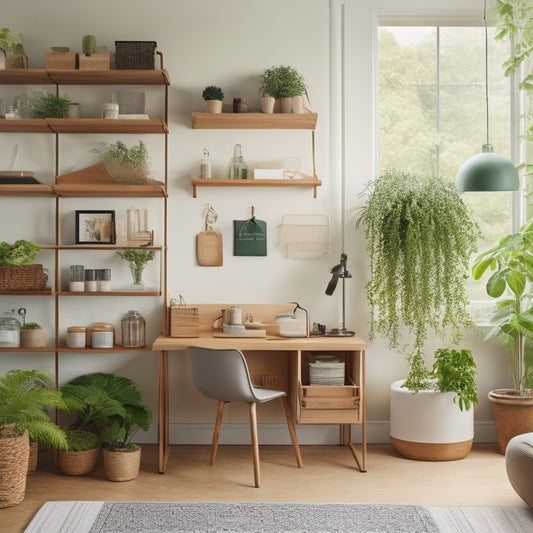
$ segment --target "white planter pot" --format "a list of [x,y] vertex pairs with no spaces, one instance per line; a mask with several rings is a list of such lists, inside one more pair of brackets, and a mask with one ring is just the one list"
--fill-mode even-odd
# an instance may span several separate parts
[[303,114],[304,112],[304,100],[303,95],[297,95],[292,98],[292,112],[298,114]]
[[263,113],[273,113],[276,100],[274,97],[267,96],[261,98],[261,102],[262,110]]
[[412,459],[434,461],[458,460],[467,456],[471,449],[473,440],[473,425],[474,409],[461,411],[458,405],[452,401],[456,394],[451,392],[444,393],[433,391],[421,391],[415,394],[411,391],[401,386],[404,380],[392,383],[390,391],[390,431],[391,441],[396,451],[405,457]]
[[281,113],[292,113],[292,101],[293,101],[292,97],[288,97],[290,98],[280,98]]

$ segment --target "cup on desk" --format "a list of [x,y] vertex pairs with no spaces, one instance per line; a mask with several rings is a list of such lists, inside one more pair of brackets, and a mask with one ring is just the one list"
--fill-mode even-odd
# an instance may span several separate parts
[[232,307],[234,308],[228,308],[223,311],[224,323],[228,325],[242,325],[242,310],[239,308]]

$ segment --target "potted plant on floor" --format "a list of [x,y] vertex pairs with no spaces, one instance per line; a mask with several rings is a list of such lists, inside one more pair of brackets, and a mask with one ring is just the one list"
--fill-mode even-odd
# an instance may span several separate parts
[[516,435],[533,431],[533,304],[531,297],[533,284],[533,219],[530,219],[518,232],[505,236],[495,245],[479,254],[473,262],[472,273],[474,279],[479,280],[488,269],[491,275],[486,282],[486,290],[488,295],[496,300],[491,321],[492,327],[485,339],[497,338],[507,352],[510,365],[512,388],[489,391],[489,397],[493,407],[500,453],[504,453],[510,439]]
[[98,435],[103,446],[104,468],[107,478],[113,481],[124,481],[136,478],[140,467],[141,448],[131,442],[135,434],[140,429],[147,431],[150,425],[152,414],[148,407],[144,404],[142,395],[137,385],[131,379],[113,374],[100,373],[81,375],[62,388],[66,397],[81,399],[85,406],[82,410],[78,411],[80,422],[85,427],[92,427]]
[[[470,323],[465,286],[470,257],[476,249],[478,230],[457,190],[453,184],[436,177],[424,177],[395,170],[381,174],[366,190],[367,197],[356,224],[365,224],[366,247],[370,260],[370,278],[365,287],[371,314],[370,338],[384,337],[392,350],[398,350],[407,357],[409,372],[404,384],[420,384],[420,376],[429,375],[424,356],[424,345],[430,333],[456,346],[462,336],[465,326]],[[402,434],[401,438],[392,433],[397,426],[392,416],[396,411],[391,408],[391,438],[416,443],[422,457],[430,456],[435,460],[440,460],[436,452],[443,449],[442,459],[461,455],[465,442],[471,441],[474,426],[458,441],[451,430],[444,429],[438,441],[420,439]],[[451,399],[448,406],[459,416],[462,412]]]
[[[274,66],[264,70],[259,81],[259,93],[262,99],[263,112],[273,112],[270,107],[272,104],[272,98],[279,99],[281,112],[288,113],[294,112],[303,113],[303,96],[306,91],[306,85],[303,77],[294,67],[279,65],[281,66]],[[302,100],[297,102],[297,106],[293,110],[293,98],[299,98]],[[270,97],[270,101],[265,99]]]
[[87,475],[95,471],[98,467],[101,447],[100,440],[96,434],[92,432],[80,429],[72,428],[64,428],[66,443],[65,449],[58,449],[56,453],[56,461],[58,469],[62,474],[76,476]]
[[0,508],[16,505],[24,499],[30,452],[30,441],[64,448],[66,444],[63,432],[52,422],[44,409],[48,407],[57,408],[65,408],[60,391],[49,386],[51,374],[38,370],[12,370],[0,377]]
[[221,113],[224,98],[224,94],[221,88],[214,86],[207,86],[203,91],[202,96],[206,104],[206,108],[208,113]]

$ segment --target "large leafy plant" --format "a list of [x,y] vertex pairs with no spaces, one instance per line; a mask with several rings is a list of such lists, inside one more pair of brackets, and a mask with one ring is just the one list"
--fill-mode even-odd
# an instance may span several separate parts
[[366,287],[367,298],[371,311],[370,339],[379,335],[387,340],[391,349],[399,349],[407,356],[411,370],[417,373],[417,380],[427,378],[429,373],[424,363],[423,348],[430,332],[444,339],[448,334],[455,343],[459,341],[466,325],[470,323],[467,307],[468,303],[465,287],[471,254],[475,252],[479,230],[454,185],[439,177],[425,177],[393,170],[382,174],[368,186],[366,199],[357,222],[364,224],[370,264],[370,278]]
[[292,97],[300,95],[305,93],[306,87],[305,81],[302,75],[293,67],[280,65],[281,66],[274,66],[264,70],[259,81],[259,92],[260,96],[270,96],[275,98]]
[[506,349],[510,361],[512,382],[514,387],[523,395],[527,394],[527,389],[533,389],[533,307],[532,294],[533,272],[533,219],[530,219],[518,232],[505,236],[491,248],[480,253],[473,262],[472,273],[474,279],[480,279],[487,270],[492,272],[486,283],[487,294],[497,300],[491,320],[492,327],[486,338],[496,337]]

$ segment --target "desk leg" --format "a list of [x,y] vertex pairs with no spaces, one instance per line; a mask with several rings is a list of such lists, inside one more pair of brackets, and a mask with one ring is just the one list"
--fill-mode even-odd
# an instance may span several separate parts
[[343,424],[340,426],[341,434],[341,443],[349,448],[353,456],[358,468],[360,472],[366,472],[366,436],[365,423],[363,420],[362,427],[361,459],[360,461],[355,448],[351,440],[351,424]]
[[158,463],[159,473],[164,474],[168,460],[170,450],[169,443],[169,403],[168,380],[168,351],[159,351],[159,394],[158,417]]

